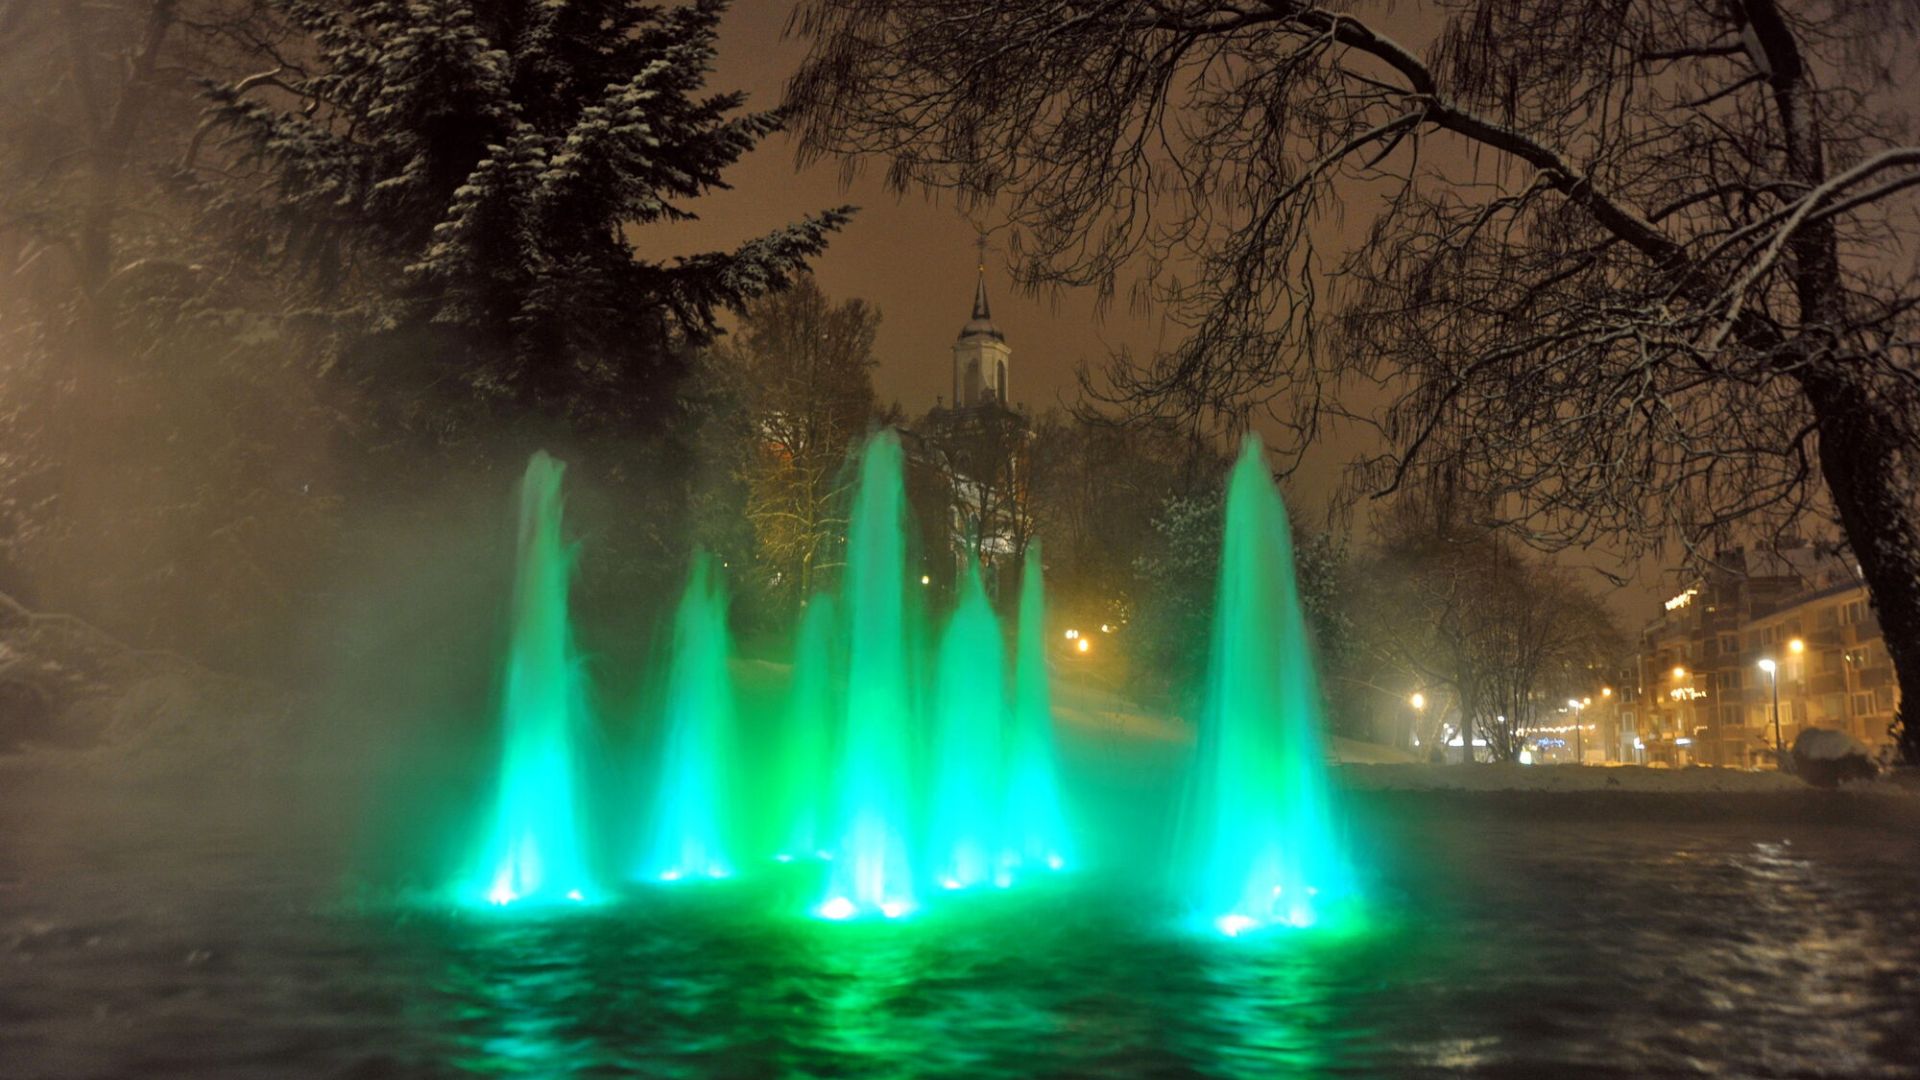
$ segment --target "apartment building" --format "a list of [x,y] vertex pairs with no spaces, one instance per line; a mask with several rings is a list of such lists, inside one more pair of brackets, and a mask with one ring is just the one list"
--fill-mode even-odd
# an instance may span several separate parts
[[1670,599],[1640,633],[1634,669],[1637,682],[1621,694],[1615,737],[1621,760],[1675,765],[1702,764],[1742,767],[1771,762],[1776,738],[1773,707],[1777,679],[1780,743],[1788,748],[1803,727],[1842,729],[1875,750],[1885,745],[1897,698],[1892,666],[1856,566],[1825,545],[1801,543],[1764,551],[1733,551],[1716,558],[1716,567]]

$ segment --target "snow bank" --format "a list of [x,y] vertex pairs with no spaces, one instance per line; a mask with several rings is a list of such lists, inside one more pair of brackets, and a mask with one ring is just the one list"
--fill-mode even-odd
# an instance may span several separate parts
[[1461,764],[1388,764],[1355,763],[1338,766],[1337,776],[1344,785],[1355,790],[1586,792],[1611,791],[1684,794],[1761,794],[1803,791],[1805,786],[1792,775],[1718,768],[1655,769],[1637,766],[1606,767],[1573,765]]
[[1793,743],[1792,754],[1797,758],[1825,761],[1837,761],[1851,756],[1868,757],[1869,753],[1866,747],[1846,733],[1830,729],[1809,728],[1800,732]]

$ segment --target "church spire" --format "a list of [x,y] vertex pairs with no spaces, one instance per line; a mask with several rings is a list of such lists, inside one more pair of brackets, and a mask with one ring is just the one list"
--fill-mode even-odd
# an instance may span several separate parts
[[1005,403],[1008,399],[1008,361],[1011,353],[1001,332],[992,320],[987,294],[985,272],[986,235],[982,231],[976,244],[979,252],[975,295],[970,319],[963,327],[953,347],[953,374],[954,408],[959,409],[971,408],[992,402]]
[[986,232],[982,232],[977,235],[976,246],[978,251],[976,292],[971,317],[974,320],[990,322],[991,318],[987,297],[985,277],[985,259],[987,240]]

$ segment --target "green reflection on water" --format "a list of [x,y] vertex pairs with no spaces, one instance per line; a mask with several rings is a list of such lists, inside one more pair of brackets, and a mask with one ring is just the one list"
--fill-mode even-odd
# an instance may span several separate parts
[[1017,894],[991,891],[929,901],[914,920],[832,923],[792,915],[777,892],[729,882],[698,894],[676,892],[616,901],[570,918],[519,920],[463,919],[444,928],[432,954],[402,960],[444,966],[422,979],[440,1000],[423,1018],[453,1035],[446,1063],[467,1073],[495,1076],[646,1075],[671,1076],[944,1076],[1107,1075],[1307,1076],[1344,1071],[1370,1058],[1368,1000],[1377,981],[1397,975],[1406,955],[1374,932],[1265,935],[1234,941],[1182,932],[1118,899],[1100,899],[1075,884]]

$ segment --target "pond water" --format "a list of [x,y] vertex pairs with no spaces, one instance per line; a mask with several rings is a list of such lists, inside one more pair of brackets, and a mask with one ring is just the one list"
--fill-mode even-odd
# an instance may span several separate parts
[[1920,1076],[1920,837],[1913,814],[1800,815],[1791,804],[1743,824],[1703,815],[1560,813],[1429,796],[1370,797],[1353,840],[1372,869],[1364,927],[1342,935],[1284,932],[1250,940],[1184,931],[1150,892],[1093,869],[1030,889],[960,898],[898,923],[840,925],[801,917],[808,870],[684,889],[650,889],[559,918],[514,918],[407,903],[405,890],[366,876],[336,829],[263,825],[274,814],[219,811],[46,782],[8,785],[0,810],[0,1074],[8,1077],[303,1076],[1101,1076]]

